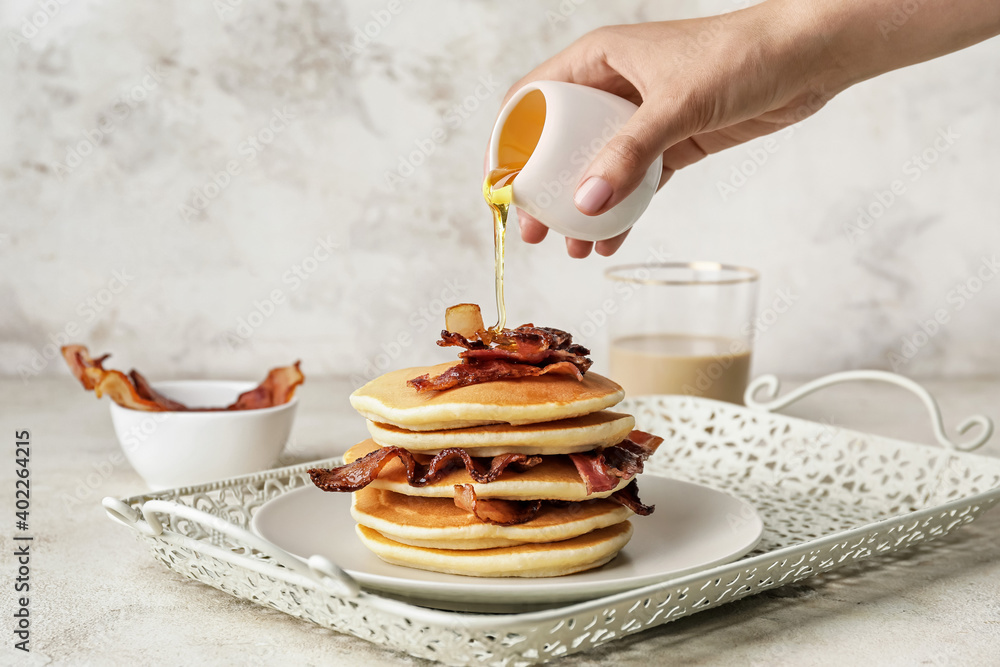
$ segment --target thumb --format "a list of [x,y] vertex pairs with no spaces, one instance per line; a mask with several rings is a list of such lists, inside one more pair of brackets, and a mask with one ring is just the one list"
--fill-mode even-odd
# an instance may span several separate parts
[[664,109],[654,107],[652,103],[648,102],[642,104],[616,135],[607,143],[592,162],[581,179],[574,197],[576,207],[585,215],[598,215],[608,210],[631,194],[642,181],[651,164],[669,147],[685,138],[676,114],[666,113]]

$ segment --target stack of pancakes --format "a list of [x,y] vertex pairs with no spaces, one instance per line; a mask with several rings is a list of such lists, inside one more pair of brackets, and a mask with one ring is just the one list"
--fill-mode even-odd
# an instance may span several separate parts
[[[582,381],[570,376],[555,374],[489,382],[442,391],[420,392],[406,385],[409,379],[425,373],[436,375],[454,364],[443,364],[434,367],[402,369],[377,378],[351,394],[351,405],[367,419],[371,436],[345,453],[345,465],[383,447],[400,447],[424,463],[440,451],[459,447],[480,460],[510,453],[543,456],[541,463],[526,469],[511,468],[489,483],[477,483],[463,466],[454,467],[424,486],[409,484],[403,458],[391,457],[371,483],[354,492],[352,510],[360,538],[366,546],[386,562],[427,570],[482,577],[538,577],[564,575],[600,566],[614,558],[632,536],[631,510],[606,498],[630,483],[622,479],[613,489],[591,493],[569,456],[554,456],[589,451],[623,442],[634,428],[633,416],[607,411],[625,396],[619,385],[595,373],[587,373]],[[457,485],[472,485],[477,498],[542,502],[536,515],[524,523],[501,525],[485,521],[455,503]]]

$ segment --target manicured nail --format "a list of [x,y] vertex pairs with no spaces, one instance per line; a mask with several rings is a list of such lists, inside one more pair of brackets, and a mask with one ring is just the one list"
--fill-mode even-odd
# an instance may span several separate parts
[[611,197],[613,193],[612,186],[606,181],[599,177],[590,177],[579,187],[575,194],[574,199],[577,208],[582,212],[589,215],[594,215],[604,206]]

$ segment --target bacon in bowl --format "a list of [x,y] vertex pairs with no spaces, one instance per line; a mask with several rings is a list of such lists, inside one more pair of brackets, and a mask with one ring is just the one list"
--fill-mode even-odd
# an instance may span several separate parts
[[83,345],[71,345],[61,349],[72,372],[86,390],[110,397],[112,422],[126,459],[153,490],[190,485],[264,470],[274,465],[290,435],[297,406],[296,389],[305,381],[299,364],[272,369],[262,383],[212,380],[187,380],[150,382],[135,369],[127,374],[103,367],[108,354],[94,359]]
[[111,354],[106,354],[94,359],[84,345],[69,345],[61,348],[62,354],[71,371],[86,390],[93,390],[98,398],[107,395],[117,404],[123,407],[143,411],[226,411],[268,408],[289,402],[294,396],[295,389],[305,381],[298,360],[291,366],[273,368],[259,385],[239,395],[235,401],[225,407],[189,407],[158,392],[139,371],[132,369],[127,376],[122,371],[103,369],[103,363]]

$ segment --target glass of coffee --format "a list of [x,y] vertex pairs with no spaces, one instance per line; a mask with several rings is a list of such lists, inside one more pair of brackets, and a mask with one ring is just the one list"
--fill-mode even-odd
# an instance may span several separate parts
[[752,324],[756,309],[759,274],[753,269],[711,262],[628,264],[608,269],[605,274],[612,282],[617,307],[609,317],[611,378],[623,386],[627,395],[662,394],[686,394],[741,404],[750,375]]

